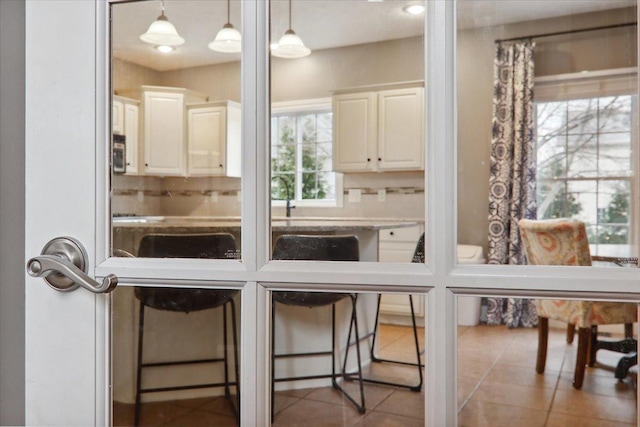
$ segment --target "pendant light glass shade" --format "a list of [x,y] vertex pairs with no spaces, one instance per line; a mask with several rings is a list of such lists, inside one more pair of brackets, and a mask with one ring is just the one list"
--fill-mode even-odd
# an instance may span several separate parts
[[300,58],[307,56],[311,53],[310,49],[306,47],[301,39],[291,28],[291,0],[289,0],[289,28],[280,39],[277,45],[273,47],[271,52],[273,56],[290,59]]
[[144,34],[140,35],[140,39],[144,42],[157,46],[179,46],[185,43],[185,39],[180,36],[173,24],[170,23],[164,12],[164,3],[163,1],[161,15],[152,23]]
[[291,59],[299,58],[307,56],[311,53],[310,49],[306,47],[301,39],[293,30],[289,29],[285,33],[280,39],[276,48],[272,52],[273,55],[277,57]]
[[240,32],[236,29],[233,26],[230,22],[230,1],[228,0],[227,3],[227,22],[217,34],[214,40],[208,44],[209,49],[219,52],[226,53],[236,53],[241,52],[241,45],[242,45]]

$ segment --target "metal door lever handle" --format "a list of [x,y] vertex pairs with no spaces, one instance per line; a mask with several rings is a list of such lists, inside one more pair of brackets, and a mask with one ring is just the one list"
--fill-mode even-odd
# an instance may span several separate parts
[[80,286],[94,293],[109,293],[117,286],[118,280],[116,276],[112,274],[107,275],[101,283],[93,279],[86,274],[87,266],[87,254],[82,245],[75,239],[68,237],[59,237],[46,244],[41,255],[30,259],[27,263],[27,272],[34,277],[41,277],[53,288],[60,291],[71,291],[76,289]]
[[[116,287],[118,280],[116,276],[112,274],[107,275],[100,283],[88,276],[69,261],[59,256],[53,255],[40,255],[29,260],[27,267],[29,274],[34,277],[43,277],[47,278],[54,273],[61,275],[69,279],[76,284],[94,293],[106,293],[110,292]],[[77,287],[62,289],[53,285],[54,289],[69,291]]]

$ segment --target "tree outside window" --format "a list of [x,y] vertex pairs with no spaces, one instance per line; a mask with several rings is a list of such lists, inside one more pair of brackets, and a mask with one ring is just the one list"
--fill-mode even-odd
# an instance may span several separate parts
[[332,170],[332,113],[328,112],[314,113],[287,114],[272,116],[271,127],[272,131],[271,160],[272,181],[271,186],[271,195],[273,200],[294,200],[301,201],[324,200],[335,200],[336,196],[335,179],[335,174]]
[[634,175],[632,156],[634,146],[633,123],[633,113],[636,96],[625,95],[552,102],[537,102],[537,189],[538,219],[572,217],[586,222],[590,244],[629,244],[631,220],[630,202],[631,194],[631,180]]

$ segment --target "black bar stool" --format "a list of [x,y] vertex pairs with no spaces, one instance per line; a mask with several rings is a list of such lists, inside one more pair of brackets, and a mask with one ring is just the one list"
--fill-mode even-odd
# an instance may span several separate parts
[[[342,367],[342,373],[335,373],[336,350],[335,345],[335,303],[350,297],[352,305],[352,312],[347,343],[349,347],[352,331],[355,331],[355,342],[360,343],[357,320],[356,294],[346,293],[305,292],[285,292],[273,292],[271,340],[272,349],[271,368],[271,415],[272,421],[274,416],[274,402],[275,382],[324,378],[331,378],[332,386],[356,407],[361,414],[365,412],[364,390],[362,380],[361,357],[359,345],[356,345],[360,399],[359,403],[337,383],[336,378],[341,376],[346,379],[346,367],[348,352],[348,347]],[[332,341],[331,350],[316,352],[309,352],[282,354],[276,354],[275,343],[275,323],[276,303],[308,307],[321,307],[331,305],[332,313]],[[345,236],[303,235],[282,235],[276,240],[273,252],[273,260],[313,260],[336,261],[359,261],[359,249],[357,237],[352,235]],[[332,356],[332,369],[331,373],[317,375],[280,378],[275,378],[275,359],[280,358],[307,357],[313,356]]]
[[[151,287],[136,287],[134,290],[136,298],[140,301],[140,310],[138,330],[138,350],[134,425],[139,426],[141,394],[146,393],[205,388],[224,387],[226,397],[234,408],[239,423],[240,390],[236,318],[235,304],[233,300],[238,290],[186,289]],[[143,355],[145,307],[161,310],[186,313],[222,307],[223,311],[222,333],[224,341],[224,353],[222,357],[152,363],[144,363]],[[157,234],[147,235],[141,240],[138,253],[139,257],[162,258],[231,258],[235,256],[236,246],[234,237],[227,233],[213,233],[209,234]],[[142,368],[210,363],[224,363],[224,382],[150,388],[141,388]],[[227,305],[230,305],[231,311],[233,350],[235,373],[235,381],[230,381],[229,374],[227,319]],[[235,386],[238,394],[234,403],[230,390],[230,386]]]
[[[410,362],[381,358],[374,354],[375,343],[378,337],[378,331],[380,304],[382,295],[378,293],[376,315],[374,326],[374,331],[362,337],[363,340],[372,336],[370,351],[371,361],[377,363],[392,363],[417,367],[418,376],[418,380],[417,384],[413,384],[397,383],[369,378],[363,378],[364,382],[405,388],[417,392],[421,391],[423,384],[423,374],[422,369],[425,365],[421,363],[421,357],[425,350],[420,348],[417,326],[412,295],[408,295],[410,306],[412,324],[416,355],[416,362]],[[415,249],[412,261],[414,263],[424,263],[425,259],[424,246],[424,232],[419,239]]]

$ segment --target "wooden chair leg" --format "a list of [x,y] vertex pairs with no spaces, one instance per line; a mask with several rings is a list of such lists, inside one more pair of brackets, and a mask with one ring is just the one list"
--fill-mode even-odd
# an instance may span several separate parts
[[567,326],[567,335],[566,340],[567,344],[572,344],[574,339],[575,331],[575,324],[570,324],[570,322]]
[[598,338],[598,326],[593,324],[590,328],[589,337],[587,358],[586,362],[589,367],[593,367],[596,362],[596,353],[598,348],[597,344]]
[[632,339],[633,337],[633,324],[631,323],[625,323],[624,326],[625,334],[625,338],[628,339]]
[[579,328],[578,337],[578,346],[576,358],[576,362],[573,385],[574,389],[579,389],[582,387],[584,378],[585,370],[587,359],[587,354],[589,350],[589,343],[591,331],[591,328]]
[[548,318],[538,316],[538,349],[537,356],[536,371],[540,374],[544,373],[546,362],[547,349],[548,335]]

